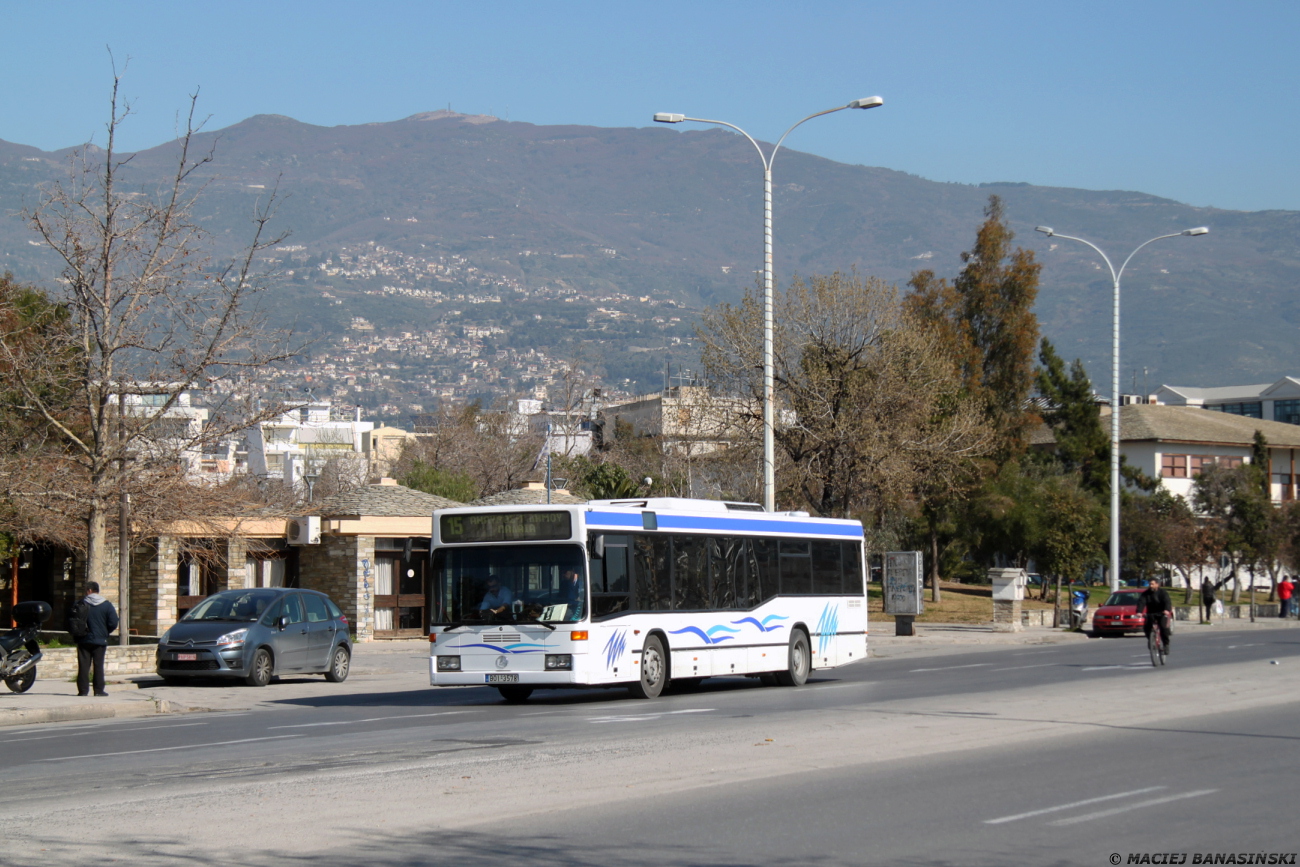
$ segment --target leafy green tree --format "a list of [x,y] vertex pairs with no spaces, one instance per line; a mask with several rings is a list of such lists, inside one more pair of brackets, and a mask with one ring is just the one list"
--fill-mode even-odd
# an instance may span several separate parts
[[459,473],[437,467],[416,458],[407,471],[400,479],[401,484],[410,488],[463,503],[467,503],[477,498],[477,487],[473,478],[466,473]]
[[585,499],[622,499],[643,495],[642,485],[632,478],[628,470],[619,464],[609,460],[597,462],[585,456],[576,456],[564,461],[564,470],[569,476],[569,490],[576,495]]
[[1224,550],[1232,561],[1235,575],[1231,600],[1234,604],[1240,601],[1241,581],[1240,570],[1244,568],[1254,572],[1278,547],[1276,540],[1279,526],[1272,504],[1261,483],[1262,469],[1250,463],[1235,467],[1213,465],[1197,475],[1193,483],[1193,506],[1221,532]]
[[1103,428],[1091,381],[1081,361],[1076,358],[1067,371],[1064,363],[1049,340],[1043,338],[1039,356],[1041,366],[1036,376],[1037,389],[1045,404],[1042,414],[1043,420],[1052,431],[1056,442],[1055,454],[1066,470],[1080,473],[1082,487],[1103,498],[1109,494],[1110,440]]
[[956,352],[968,393],[977,398],[997,435],[997,454],[1003,460],[1024,451],[1026,433],[1037,420],[1027,401],[1035,382],[1033,355],[1040,335],[1034,309],[1041,267],[1031,251],[1011,247],[1015,236],[1005,220],[1003,205],[999,197],[991,196],[973,248],[961,255],[965,267],[951,284],[927,269],[914,274],[909,282],[914,293],[907,299],[910,311],[939,331]]

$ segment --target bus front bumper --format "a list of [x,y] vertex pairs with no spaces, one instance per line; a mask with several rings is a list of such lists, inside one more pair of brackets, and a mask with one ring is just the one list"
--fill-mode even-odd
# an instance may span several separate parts
[[514,685],[559,688],[570,686],[586,685],[586,680],[579,680],[578,674],[572,671],[488,671],[482,670],[460,671],[437,671],[435,659],[430,659],[430,684],[434,686],[493,686]]

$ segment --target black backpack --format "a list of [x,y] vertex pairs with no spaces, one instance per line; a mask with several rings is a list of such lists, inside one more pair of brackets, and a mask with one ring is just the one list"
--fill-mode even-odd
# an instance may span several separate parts
[[82,639],[89,635],[90,630],[88,620],[91,606],[84,598],[73,604],[68,621],[68,632],[75,639]]

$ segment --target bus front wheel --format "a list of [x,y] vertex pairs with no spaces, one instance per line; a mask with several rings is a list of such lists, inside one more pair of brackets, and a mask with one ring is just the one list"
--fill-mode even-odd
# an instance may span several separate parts
[[652,635],[647,640],[641,655],[640,670],[640,680],[628,688],[630,692],[635,698],[650,699],[658,697],[665,687],[668,675],[667,658],[661,638]]
[[775,673],[776,681],[783,686],[801,686],[806,683],[810,669],[811,656],[808,638],[802,630],[796,630],[791,637],[788,652],[788,663],[787,670]]

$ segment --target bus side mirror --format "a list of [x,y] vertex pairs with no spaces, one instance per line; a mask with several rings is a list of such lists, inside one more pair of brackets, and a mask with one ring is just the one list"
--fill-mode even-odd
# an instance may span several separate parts
[[592,536],[590,547],[589,555],[591,559],[598,560],[604,559],[605,555],[605,537],[602,533]]

